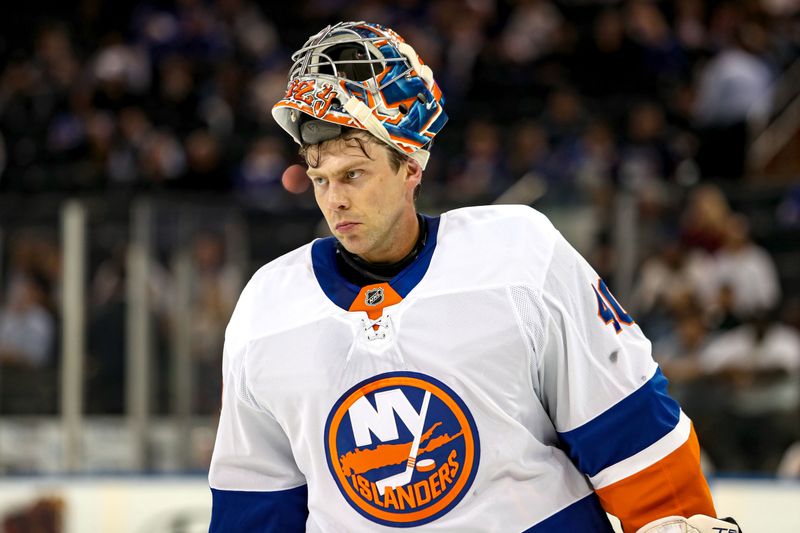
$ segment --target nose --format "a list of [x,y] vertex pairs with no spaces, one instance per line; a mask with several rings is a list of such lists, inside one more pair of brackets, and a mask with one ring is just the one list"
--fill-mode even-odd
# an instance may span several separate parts
[[348,196],[344,186],[337,181],[331,181],[329,184],[326,198],[329,208],[335,210],[344,210],[348,209],[350,204]]

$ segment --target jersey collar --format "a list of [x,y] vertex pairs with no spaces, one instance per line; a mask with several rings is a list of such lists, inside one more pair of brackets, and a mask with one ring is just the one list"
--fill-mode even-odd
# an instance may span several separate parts
[[[349,310],[353,309],[353,305],[364,287],[358,286],[345,279],[339,272],[336,262],[336,241],[334,237],[315,240],[312,245],[311,256],[314,274],[322,290],[331,301],[342,309]],[[398,294],[400,298],[405,298],[423,278],[430,264],[436,245],[440,218],[424,216],[428,226],[428,235],[426,243],[415,259],[388,282],[389,287]]]

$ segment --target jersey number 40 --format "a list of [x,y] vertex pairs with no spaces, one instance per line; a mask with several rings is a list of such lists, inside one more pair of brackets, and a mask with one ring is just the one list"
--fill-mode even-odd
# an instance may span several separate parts
[[598,307],[598,316],[606,325],[613,323],[616,333],[619,334],[622,330],[622,325],[631,325],[635,322],[630,315],[624,310],[611,293],[604,281],[598,278],[597,287],[592,286],[596,296]]

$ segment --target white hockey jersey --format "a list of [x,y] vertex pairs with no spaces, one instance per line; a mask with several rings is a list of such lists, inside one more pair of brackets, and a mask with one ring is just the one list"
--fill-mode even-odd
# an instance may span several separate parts
[[523,206],[464,208],[427,219],[430,236],[416,260],[388,283],[356,287],[337,273],[333,238],[317,240],[264,266],[245,288],[227,330],[224,357],[224,395],[218,433],[209,476],[214,502],[211,532],[301,531],[324,532],[394,531],[398,528],[458,532],[611,532],[605,511],[619,516],[627,532],[664,515],[715,514],[699,465],[697,443],[690,422],[666,392],[666,381],[651,358],[649,342],[591,268],[540,213]]

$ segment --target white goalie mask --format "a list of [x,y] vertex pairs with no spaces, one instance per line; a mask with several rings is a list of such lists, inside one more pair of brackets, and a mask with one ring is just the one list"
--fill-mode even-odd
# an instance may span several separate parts
[[299,144],[314,144],[338,136],[343,126],[365,130],[398,151],[416,160],[424,170],[428,159],[430,143],[448,119],[443,107],[444,99],[429,67],[424,65],[412,47],[393,31],[380,25],[363,22],[342,22],[324,29],[309,39],[302,48],[293,54],[286,95],[272,108],[273,118]]

